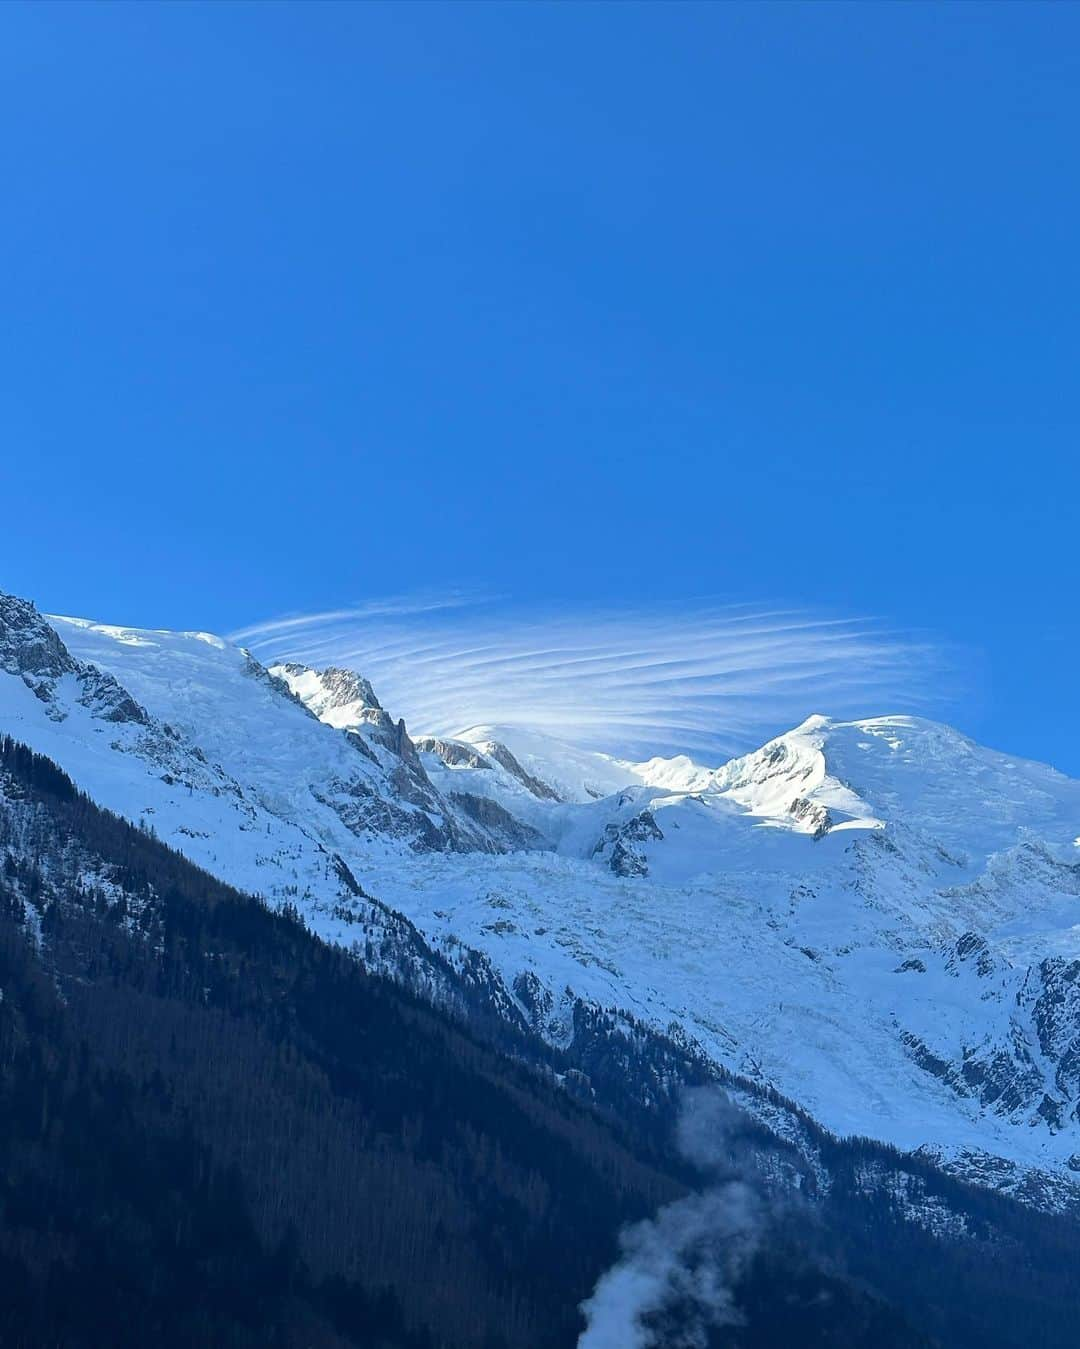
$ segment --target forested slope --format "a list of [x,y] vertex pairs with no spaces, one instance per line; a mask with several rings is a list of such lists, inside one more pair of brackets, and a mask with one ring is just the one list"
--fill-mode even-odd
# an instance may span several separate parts
[[[0,1343],[7,1345],[359,1345],[400,1349],[572,1346],[582,1325],[577,1307],[616,1258],[618,1229],[684,1194],[696,1178],[634,1118],[619,1120],[565,1090],[540,1046],[531,1062],[479,1039],[466,1026],[310,935],[295,912],[275,913],[199,870],[144,831],[97,807],[52,763],[6,737],[0,741],[0,1281]],[[776,1209],[767,1239],[736,1290],[744,1320],[733,1343],[753,1349],[800,1343],[909,1347],[930,1344],[928,1321],[943,1343],[1020,1344],[959,1295],[969,1246],[946,1247],[843,1178],[882,1161],[881,1150],[836,1144],[832,1158],[834,1195],[812,1219],[803,1208]],[[1025,1279],[1007,1253],[1000,1272],[1016,1282],[994,1323],[1043,1314],[1047,1346],[1067,1343],[1055,1330],[1067,1317],[1060,1276],[1071,1229],[1040,1227],[1046,1269]],[[932,1314],[915,1330],[897,1307],[931,1270],[938,1278]],[[1021,1212],[992,1196],[997,1220]],[[852,1272],[888,1288],[889,1304]]]

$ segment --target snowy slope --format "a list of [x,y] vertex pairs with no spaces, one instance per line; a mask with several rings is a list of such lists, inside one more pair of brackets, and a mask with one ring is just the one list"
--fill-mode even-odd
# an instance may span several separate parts
[[[411,925],[362,890],[343,856],[362,834],[366,856],[380,856],[388,863],[426,847],[496,846],[491,837],[441,803],[404,745],[406,759],[379,744],[344,735],[323,724],[244,652],[208,634],[143,632],[54,618],[52,626],[26,601],[0,595],[0,729],[55,759],[93,799],[151,830],[199,865],[276,906],[294,903],[325,938],[357,950],[366,962],[422,988],[457,997]],[[126,682],[103,672],[108,663]],[[487,974],[473,967],[474,983]]]
[[902,716],[838,723],[817,716],[751,754],[715,767],[683,758],[631,764],[517,731],[483,726],[456,742],[409,736],[355,672],[282,667],[269,674],[238,649],[207,635],[142,632],[55,618],[56,646],[9,600],[0,620],[0,727],[52,756],[100,802],[146,823],[202,865],[273,902],[296,901],[323,935],[346,942],[388,920],[344,885],[337,857],[368,893],[403,914],[454,960],[468,947],[484,952],[534,1024],[553,1040],[570,1040],[576,1000],[624,1008],[646,1024],[686,1035],[718,1063],[777,1087],[838,1134],[868,1134],[907,1149],[925,1148],[969,1174],[1009,1188],[1017,1176],[1041,1170],[1068,1182],[1080,1165],[1080,785],[1048,768],[983,749],[950,728]]
[[[566,983],[604,1003],[621,1003],[646,1021],[681,1024],[720,1061],[780,1087],[837,1132],[859,1132],[954,1157],[985,1151],[1023,1164],[1071,1170],[1080,1162],[1076,1107],[1080,1098],[1080,785],[1047,768],[983,749],[948,727],[900,716],[837,724],[815,717],[758,751],[711,771],[684,760],[626,766],[639,784],[575,810],[575,826],[555,831],[566,860],[543,857],[499,861],[498,926],[493,927],[480,876],[449,875],[435,862],[429,884],[441,893],[445,926],[488,950],[509,975],[522,961],[557,989]],[[391,902],[405,902],[385,879]]]

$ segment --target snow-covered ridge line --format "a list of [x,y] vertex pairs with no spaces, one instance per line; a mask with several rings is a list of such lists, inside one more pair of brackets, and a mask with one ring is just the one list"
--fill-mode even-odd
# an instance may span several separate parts
[[356,923],[335,857],[365,890],[408,918],[437,951],[481,951],[523,1015],[552,1042],[566,1043],[581,1003],[627,1009],[643,1024],[686,1037],[717,1064],[779,1089],[836,1134],[860,1134],[931,1155],[981,1178],[1052,1171],[1066,1188],[1080,1167],[1080,785],[1049,768],[984,749],[949,727],[900,714],[838,723],[817,715],[753,752],[716,766],[676,757],[631,763],[514,729],[480,725],[455,740],[410,734],[360,672],[289,665],[267,671],[240,648],[208,635],[149,632],[60,618],[47,622],[23,601],[0,597],[0,727],[49,755],[101,803],[147,825],[202,866],[273,903],[294,902],[320,934],[349,946]]

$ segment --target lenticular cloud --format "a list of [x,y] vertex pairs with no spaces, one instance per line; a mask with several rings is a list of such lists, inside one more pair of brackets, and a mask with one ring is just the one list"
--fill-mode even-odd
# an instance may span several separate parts
[[635,611],[523,613],[500,601],[480,602],[459,595],[379,601],[331,612],[285,616],[231,634],[267,664],[288,658],[321,668],[332,663],[356,669],[371,680],[382,701],[415,732],[454,736],[477,726],[525,727],[624,757],[690,751],[714,757],[740,752],[819,711],[838,718],[925,709],[931,693],[940,701],[942,657],[932,644],[887,632],[874,622],[817,617],[801,612],[703,606]]

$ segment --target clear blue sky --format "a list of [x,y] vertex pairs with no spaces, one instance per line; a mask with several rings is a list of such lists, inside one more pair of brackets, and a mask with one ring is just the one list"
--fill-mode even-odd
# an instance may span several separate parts
[[979,738],[1080,774],[1077,389],[1080,325],[1080,9],[1072,5],[80,4],[0,8],[3,305],[0,584],[53,609],[137,624],[229,630],[269,615],[448,586],[500,591],[518,605],[615,606],[710,596],[877,617],[957,647],[966,696],[950,717]]

